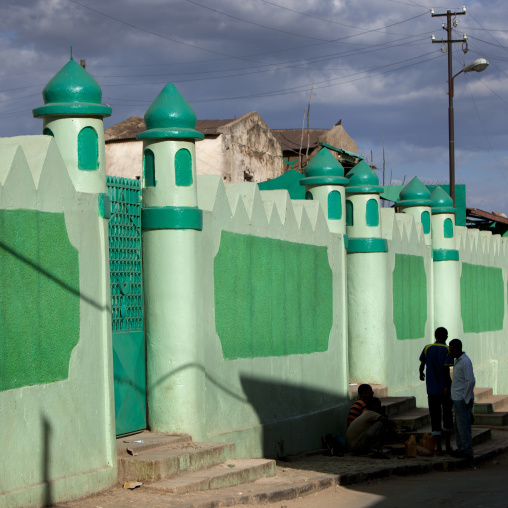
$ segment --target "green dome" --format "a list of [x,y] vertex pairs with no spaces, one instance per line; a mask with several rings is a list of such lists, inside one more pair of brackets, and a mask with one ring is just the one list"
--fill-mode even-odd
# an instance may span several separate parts
[[349,183],[346,187],[346,193],[379,193],[383,192],[383,187],[379,186],[379,178],[364,160],[359,161],[348,174]]
[[109,106],[101,105],[102,95],[101,88],[95,79],[82,67],[73,60],[70,60],[48,83],[43,90],[42,94],[45,106],[40,107],[33,110],[34,117],[41,117],[51,115],[78,116],[110,116],[112,110]]
[[300,185],[328,184],[333,185],[345,185],[348,181],[344,176],[344,168],[331,153],[327,148],[322,148],[310,161],[305,170],[306,179],[304,178],[300,181]]
[[197,118],[193,110],[185,100],[173,84],[169,83],[163,89],[154,101],[147,111],[144,117],[147,130],[138,134],[137,139],[172,138],[192,138],[203,139],[205,135],[195,130],[196,122]]
[[442,187],[438,186],[432,193],[430,197],[433,203],[432,213],[434,214],[445,213],[452,214],[456,212],[456,210],[453,206],[453,201],[449,195]]
[[397,205],[401,207],[416,206],[432,206],[432,202],[430,198],[431,193],[423,183],[415,176],[402,190]]

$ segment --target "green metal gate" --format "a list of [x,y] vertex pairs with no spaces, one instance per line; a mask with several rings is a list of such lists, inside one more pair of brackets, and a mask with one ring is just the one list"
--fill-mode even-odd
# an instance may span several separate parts
[[120,435],[134,432],[146,428],[145,341],[143,322],[142,266],[141,225],[141,187],[139,181],[119,177],[107,176],[108,195],[111,201],[111,215],[109,221],[109,248],[113,352],[116,434]]

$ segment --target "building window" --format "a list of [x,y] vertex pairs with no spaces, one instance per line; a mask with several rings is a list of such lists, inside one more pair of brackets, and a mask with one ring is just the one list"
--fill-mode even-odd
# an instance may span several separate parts
[[154,153],[150,149],[146,149],[143,154],[143,165],[144,187],[153,187],[156,185],[155,174]]
[[52,131],[47,127],[46,126],[43,130],[43,135],[46,135],[54,137],[54,135]]
[[342,218],[342,210],[341,195],[339,191],[333,191],[328,194],[328,219],[334,220],[338,220]]
[[312,192],[308,191],[305,194],[305,199],[308,200],[313,200],[313,197]]
[[451,219],[450,218],[446,218],[444,222],[444,238],[453,238],[453,223]]
[[427,211],[423,211],[421,215],[421,221],[423,228],[424,234],[426,234],[430,233],[431,227],[431,222],[430,213]]
[[78,133],[78,168],[81,170],[99,170],[99,165],[98,135],[95,130],[91,127],[85,127]]
[[186,149],[179,149],[175,156],[175,182],[177,186],[190,186],[193,184],[192,169],[192,158],[190,152]]
[[366,210],[366,222],[367,226],[375,227],[379,225],[379,208],[378,203],[376,199],[371,199],[367,201]]
[[353,226],[354,224],[354,209],[353,204],[350,200],[346,200],[346,225],[349,226]]

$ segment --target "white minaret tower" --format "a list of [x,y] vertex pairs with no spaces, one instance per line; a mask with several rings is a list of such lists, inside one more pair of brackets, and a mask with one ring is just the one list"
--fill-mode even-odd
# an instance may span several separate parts
[[43,134],[53,136],[69,172],[71,178],[77,191],[89,193],[106,193],[106,169],[103,118],[111,115],[112,108],[101,104],[102,96],[101,88],[94,78],[82,67],[72,59],[52,78],[43,90],[43,97],[45,105],[33,110],[34,117],[43,118]]

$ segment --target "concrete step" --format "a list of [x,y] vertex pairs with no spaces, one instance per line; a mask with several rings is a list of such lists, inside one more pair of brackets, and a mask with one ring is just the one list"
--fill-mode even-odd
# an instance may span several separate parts
[[186,434],[176,434],[154,433],[147,431],[146,431],[133,435],[116,439],[117,452],[117,456],[129,456],[128,449],[137,454],[142,451],[146,451],[161,448],[165,448],[184,443],[191,442],[191,437]]
[[508,411],[508,396],[504,395],[492,395],[492,396],[484,398],[479,402],[475,402],[473,407],[473,411],[475,414],[489,414],[493,413],[497,411]]
[[230,459],[224,463],[206,470],[183,474],[177,477],[153,483],[146,486],[149,488],[176,494],[184,494],[192,492],[222,488],[252,482],[258,479],[268,477],[272,477],[276,475],[276,463],[274,460],[262,459]]
[[488,414],[481,414],[475,413],[474,417],[475,419],[474,425],[493,426],[508,426],[508,412],[502,411],[498,411]]
[[408,429],[408,432],[413,432],[417,430],[430,422],[430,416],[429,412],[427,408],[414,408],[402,413],[397,415],[391,418],[396,424],[399,429],[403,430],[404,428]]
[[[488,428],[478,428],[472,427],[472,438],[474,446],[481,444],[487,441],[491,438],[491,430]],[[411,435],[415,435],[418,443],[425,433],[432,433],[431,424],[427,424],[413,432],[404,433],[403,436],[407,440]],[[453,434],[451,440],[453,448],[455,448],[455,439]],[[444,447],[444,437],[442,443]]]
[[381,400],[381,404],[386,407],[386,413],[389,418],[392,418],[405,412],[416,408],[416,401],[415,397],[382,397]]
[[148,483],[173,477],[184,473],[196,471],[217,465],[234,456],[235,452],[235,443],[196,443],[191,440],[153,448],[144,449],[138,448],[133,456],[124,454],[118,457],[118,481],[122,484],[127,481],[138,481]]
[[486,398],[491,397],[493,394],[493,388],[475,387],[474,390],[474,397],[476,402],[482,401]]

